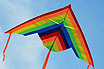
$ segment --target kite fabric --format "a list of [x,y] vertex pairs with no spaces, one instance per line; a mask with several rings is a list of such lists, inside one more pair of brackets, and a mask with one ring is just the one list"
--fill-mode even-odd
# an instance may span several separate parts
[[90,53],[88,46],[82,31],[74,14],[71,8],[71,5],[69,5],[65,7],[48,13],[44,14],[32,19],[21,24],[13,28],[6,32],[4,33],[9,33],[10,35],[7,42],[6,46],[3,52],[4,60],[5,58],[5,51],[7,47],[11,34],[12,33],[20,34],[26,36],[33,34],[38,33],[38,34],[42,41],[44,46],[48,48],[49,50],[48,54],[45,61],[42,69],[45,69],[48,61],[49,56],[51,52],[51,51],[58,52],[63,51],[67,49],[72,48],[72,49],[77,57],[83,60],[88,63],[89,63],[88,67],[86,68],[89,69],[89,67],[91,64],[94,68],[94,65],[91,54]]

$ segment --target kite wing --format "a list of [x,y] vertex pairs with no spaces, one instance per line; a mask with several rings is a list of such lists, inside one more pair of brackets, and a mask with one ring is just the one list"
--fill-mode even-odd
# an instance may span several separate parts
[[6,32],[4,33],[15,33],[25,35],[25,36],[30,35],[35,33],[39,33],[47,29],[51,26],[54,26],[54,24],[58,24],[62,22],[64,19],[66,13],[66,9],[67,10],[69,6],[67,6],[63,8],[55,11],[44,14],[32,19],[17,26]]
[[[3,52],[3,55],[5,59],[5,55],[4,54],[8,44],[11,34],[11,33],[15,33],[20,34],[25,36],[30,35],[36,33],[38,33],[40,37],[43,42],[44,46],[45,46],[49,49],[53,51],[57,52],[65,50],[69,48],[72,48],[77,57],[87,62],[88,64],[89,62],[89,64],[88,68],[91,64],[94,67],[93,61],[91,55],[86,41],[82,31],[73,12],[71,8],[71,5],[69,5],[65,7],[48,13],[44,14],[32,19],[17,26],[13,28],[6,32],[4,33],[10,33],[6,46]],[[45,65],[43,66],[45,69],[48,59],[47,57]],[[47,55],[48,57],[50,56],[48,55]],[[50,50],[49,53],[50,55]]]
[[94,67],[93,61],[91,55],[86,41],[82,31],[75,16],[71,8],[71,6],[69,6],[69,9],[65,17],[64,24],[63,22],[64,26],[63,28],[62,26],[62,30],[65,32],[68,42],[69,40],[69,45],[73,50],[77,57],[87,62],[88,64],[89,62],[89,66],[92,65]]

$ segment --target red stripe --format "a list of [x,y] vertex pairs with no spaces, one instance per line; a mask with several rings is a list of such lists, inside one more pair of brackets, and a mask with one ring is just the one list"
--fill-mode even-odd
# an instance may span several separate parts
[[62,38],[60,32],[58,35],[58,38],[63,49],[64,50],[66,50],[67,49]]
[[40,40],[42,40],[52,37],[57,35],[58,31],[44,36],[39,37],[42,39]]

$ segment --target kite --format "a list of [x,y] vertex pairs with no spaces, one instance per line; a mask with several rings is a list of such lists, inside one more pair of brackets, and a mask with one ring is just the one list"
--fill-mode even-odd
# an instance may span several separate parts
[[27,21],[7,31],[4,33],[9,33],[9,36],[5,47],[3,51],[3,62],[5,58],[5,52],[10,39],[12,33],[20,34],[26,36],[31,35],[37,33],[38,33],[39,36],[42,41],[44,46],[49,49],[49,51],[47,55],[43,66],[42,69],[45,69],[49,58],[49,56],[51,52],[51,51],[58,52],[66,50],[70,48],[72,48],[72,49],[77,57],[82,60],[90,64],[88,65],[87,69],[89,69],[89,66],[92,65],[94,69],[94,65],[93,60],[91,55],[86,41],[83,33],[73,12],[71,8],[71,5],[69,5],[65,7],[51,12],[47,13],[44,14]]

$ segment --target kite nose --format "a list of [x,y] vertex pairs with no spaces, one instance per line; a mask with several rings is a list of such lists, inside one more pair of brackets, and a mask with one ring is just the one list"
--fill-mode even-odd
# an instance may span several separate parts
[[60,26],[59,32],[62,28],[63,24],[63,21]]

